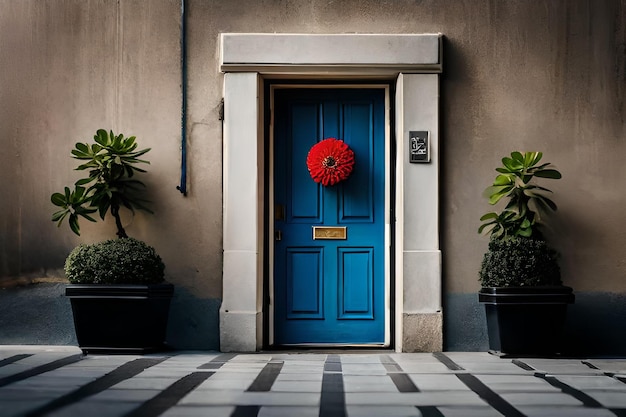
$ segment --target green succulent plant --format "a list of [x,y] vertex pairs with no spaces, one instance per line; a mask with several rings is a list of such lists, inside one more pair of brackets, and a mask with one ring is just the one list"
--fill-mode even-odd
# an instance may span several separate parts
[[535,184],[534,178],[560,179],[562,177],[560,172],[552,167],[550,163],[538,164],[544,155],[540,152],[512,152],[510,157],[503,157],[501,167],[495,168],[498,173],[492,185],[487,188],[484,193],[492,206],[504,199],[508,199],[506,206],[500,213],[490,212],[483,215],[480,219],[483,223],[478,230],[479,234],[485,232],[491,235],[491,238],[500,239],[512,236],[531,237],[540,237],[541,235],[537,228],[540,211],[557,211],[557,205],[545,195],[552,192],[548,189]]
[[72,157],[84,162],[75,169],[81,171],[88,170],[88,176],[77,181],[74,185],[74,189],[65,186],[63,193],[52,193],[51,202],[56,206],[62,208],[52,215],[52,220],[60,226],[67,216],[70,228],[75,234],[80,235],[79,218],[81,217],[93,222],[97,221],[90,215],[97,212],[103,221],[108,211],[114,217],[117,229],[117,236],[121,238],[128,237],[120,219],[120,208],[125,207],[134,213],[136,209],[151,212],[146,206],[147,201],[142,196],[142,192],[145,186],[134,174],[147,172],[135,165],[143,163],[149,165],[149,161],[138,159],[151,149],[137,150],[136,136],[125,137],[121,134],[117,135],[99,128],[94,136],[94,143],[76,143],[74,148],[71,152]]

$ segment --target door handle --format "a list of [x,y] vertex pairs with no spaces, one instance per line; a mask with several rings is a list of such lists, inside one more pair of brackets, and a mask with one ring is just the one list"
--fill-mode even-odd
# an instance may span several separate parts
[[275,230],[275,241],[281,241],[282,239],[282,231],[280,230]]

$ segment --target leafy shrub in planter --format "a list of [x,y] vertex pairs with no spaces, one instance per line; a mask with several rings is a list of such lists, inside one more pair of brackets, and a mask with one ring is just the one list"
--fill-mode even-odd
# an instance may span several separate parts
[[162,283],[164,279],[164,264],[155,249],[141,241],[131,238],[119,238],[94,244],[77,246],[68,256],[65,263],[65,273],[71,284],[134,284],[141,285]]
[[483,287],[479,292],[479,300],[485,307],[490,350],[516,354],[554,354],[560,352],[559,335],[564,324],[567,305],[574,301],[573,289],[561,285],[560,269],[557,263],[557,253],[549,247],[541,232],[541,213],[555,211],[558,207],[548,196],[551,190],[537,184],[537,179],[560,179],[562,174],[548,163],[540,163],[542,152],[512,152],[510,156],[502,158],[502,166],[495,169],[498,173],[493,183],[484,193],[492,206],[503,200],[506,206],[499,212],[491,212],[482,216],[479,231],[490,235],[489,247],[483,258],[479,274],[479,280]]
[[523,237],[510,237],[503,239],[492,238],[489,243],[489,250],[484,256],[479,273],[480,282],[483,287],[508,287],[517,286],[521,287],[534,286],[550,286],[561,285],[560,269],[557,262],[557,253],[546,244],[545,240]]
[[507,203],[501,212],[490,212],[481,217],[482,224],[479,229],[479,233],[485,232],[490,235],[489,248],[483,259],[479,273],[479,280],[483,287],[513,287],[552,286],[561,284],[560,271],[557,261],[557,253],[548,246],[540,230],[540,212],[556,211],[557,206],[548,196],[550,190],[535,183],[536,178],[549,179],[560,179],[562,174],[549,163],[540,164],[543,154],[539,152],[512,152],[510,157],[502,157],[502,166],[495,169],[498,173],[492,185],[485,190],[485,195],[492,206],[503,200]]

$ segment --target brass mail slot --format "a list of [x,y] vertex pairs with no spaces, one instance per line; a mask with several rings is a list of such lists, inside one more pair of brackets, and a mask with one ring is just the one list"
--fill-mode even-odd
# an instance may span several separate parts
[[313,240],[333,239],[338,240],[343,240],[347,239],[347,227],[325,227],[313,226]]

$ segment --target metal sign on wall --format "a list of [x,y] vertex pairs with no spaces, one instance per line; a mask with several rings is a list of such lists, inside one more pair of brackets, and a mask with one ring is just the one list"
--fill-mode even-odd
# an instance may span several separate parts
[[409,131],[409,163],[426,163],[430,162],[429,131]]

